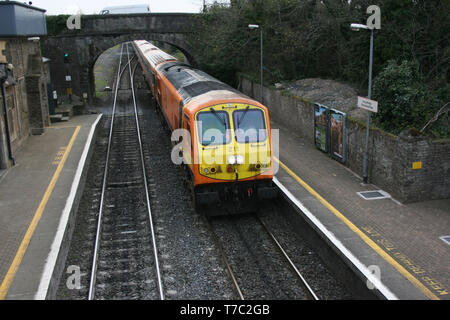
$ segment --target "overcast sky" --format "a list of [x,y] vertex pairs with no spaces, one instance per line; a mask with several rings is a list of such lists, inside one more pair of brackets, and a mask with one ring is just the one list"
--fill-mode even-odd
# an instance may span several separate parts
[[[150,8],[152,12],[187,12],[196,13],[200,12],[203,5],[203,0],[126,0],[128,1],[120,0],[61,0],[57,1],[53,0],[31,0],[33,6],[47,10],[47,15],[68,14],[75,14],[80,8],[83,14],[98,14],[104,7],[109,6],[133,4],[150,4]],[[211,3],[214,1],[208,0],[207,3]]]

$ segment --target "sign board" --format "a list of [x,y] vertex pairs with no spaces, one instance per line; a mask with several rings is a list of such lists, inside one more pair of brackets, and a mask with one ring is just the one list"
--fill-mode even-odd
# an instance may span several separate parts
[[413,162],[412,167],[413,170],[418,170],[422,169],[422,162]]
[[378,111],[378,102],[367,98],[362,97],[358,97],[358,107],[373,112],[377,113]]
[[53,91],[53,99],[56,100],[57,100],[58,96],[57,98],[57,91]]
[[5,49],[6,51],[6,41],[0,41],[0,63],[6,63],[4,64],[8,63],[7,61],[6,54]]
[[71,81],[71,79],[72,81],[71,76],[66,76],[66,81]]

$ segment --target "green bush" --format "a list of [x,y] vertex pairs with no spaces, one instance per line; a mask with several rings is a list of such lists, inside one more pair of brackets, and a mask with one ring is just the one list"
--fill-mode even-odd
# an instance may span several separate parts
[[[398,64],[395,60],[390,60],[387,65],[378,75],[374,80],[373,89],[373,98],[379,102],[379,111],[374,116],[376,125],[387,131],[397,134],[404,130],[414,128],[422,128],[436,113],[445,103],[449,93],[448,86],[437,90],[433,90],[426,85],[420,73],[418,62],[405,60]],[[434,127],[430,133],[436,137],[444,137],[448,135],[448,129]]]

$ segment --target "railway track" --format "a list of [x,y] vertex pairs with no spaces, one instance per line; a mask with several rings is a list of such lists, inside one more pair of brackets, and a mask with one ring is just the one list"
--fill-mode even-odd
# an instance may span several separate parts
[[[254,215],[215,219],[209,222],[192,208],[189,191],[183,184],[182,169],[173,164],[171,157],[170,132],[164,126],[164,120],[153,104],[146,89],[134,91],[134,79],[143,89],[144,79],[127,49],[123,46],[116,79],[112,94],[113,100],[113,114],[108,107],[96,144],[95,161],[90,165],[88,187],[84,193],[66,266],[79,266],[82,272],[80,290],[73,290],[67,287],[65,281],[60,282],[59,299],[120,299],[165,300],[294,299],[315,299],[297,274],[299,268],[306,276],[323,299],[330,299],[330,290],[320,286],[330,287],[331,278],[317,265],[315,256],[291,233],[284,233],[285,227],[271,211],[284,212],[281,208],[267,208],[261,216],[265,222],[259,222]],[[332,297],[341,296],[340,287],[333,284]],[[283,251],[290,254],[294,263],[289,262],[276,242],[284,246]],[[315,271],[311,272],[303,265],[305,257],[309,259],[309,264]],[[273,238],[265,229],[272,229]],[[139,114],[136,109],[136,97],[139,108]],[[292,267],[298,265],[297,271]]]
[[[128,44],[123,44],[121,48],[121,55],[114,92],[113,108],[104,169],[96,231],[94,251],[91,270],[88,299],[134,299],[151,298],[164,300],[164,292],[159,264],[158,251],[150,202],[150,193],[145,163],[145,158],[142,142],[133,81],[137,64],[133,67]],[[126,57],[126,62],[122,64],[122,57]],[[129,82],[126,88],[120,87]]]
[[241,217],[228,217],[224,219],[217,219],[213,220],[205,218],[206,224],[212,235],[238,295],[241,300],[266,298],[271,299],[297,299],[320,300],[294,263],[275,235],[257,213]]

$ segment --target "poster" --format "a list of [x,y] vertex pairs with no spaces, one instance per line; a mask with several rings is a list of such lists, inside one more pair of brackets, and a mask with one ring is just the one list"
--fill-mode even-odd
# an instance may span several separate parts
[[315,132],[315,143],[318,149],[324,152],[328,152],[328,141],[327,137],[328,129],[328,108],[319,104],[315,104],[315,124],[314,128]]
[[333,157],[340,161],[344,162],[345,148],[345,114],[337,110],[331,109],[330,112],[330,152]]

